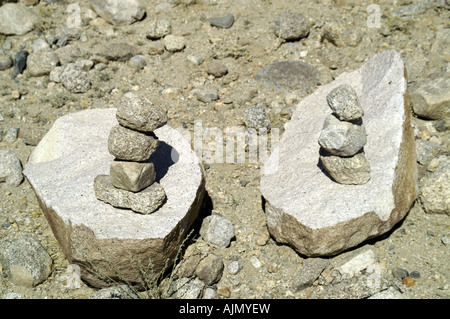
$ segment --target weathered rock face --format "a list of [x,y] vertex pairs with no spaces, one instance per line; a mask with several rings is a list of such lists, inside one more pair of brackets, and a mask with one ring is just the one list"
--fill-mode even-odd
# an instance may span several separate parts
[[[417,196],[417,174],[415,170],[416,153],[413,132],[410,122],[410,109],[404,72],[404,64],[397,51],[386,51],[376,55],[355,72],[342,74],[335,81],[319,88],[299,104],[280,141],[278,152],[273,152],[264,167],[261,182],[261,190],[264,200],[268,229],[276,241],[293,246],[299,253],[309,256],[323,256],[334,255],[344,250],[355,246],[368,239],[385,233],[406,215]],[[355,90],[365,114],[364,120],[367,136],[367,143],[364,148],[371,170],[371,179],[364,185],[344,185],[336,183],[323,172],[318,160],[320,147],[317,141],[322,129],[323,120],[330,110],[325,97],[333,89],[342,84],[351,84]]]
[[101,1],[97,0],[89,0],[89,2],[95,12],[104,19],[110,23],[116,25],[128,25],[140,20],[145,16],[145,7],[141,4],[139,0],[106,0]]
[[107,142],[110,129],[117,124],[116,108],[108,109],[87,110],[67,115],[56,120],[53,126],[33,151],[25,168],[24,173],[36,193],[38,200],[53,231],[70,263],[79,265],[81,269],[81,277],[95,287],[108,287],[108,278],[120,282],[125,280],[141,288],[144,281],[141,271],[150,267],[146,274],[151,280],[173,261],[184,237],[198,214],[204,192],[204,175],[203,170],[188,141],[176,130],[166,125],[154,131],[160,142],[159,147],[149,160],[154,163],[156,171],[156,180],[164,189],[167,197],[165,203],[156,211],[149,215],[137,214],[130,210],[116,208],[97,199],[94,193],[94,179],[99,175],[108,175],[113,157],[108,151]]

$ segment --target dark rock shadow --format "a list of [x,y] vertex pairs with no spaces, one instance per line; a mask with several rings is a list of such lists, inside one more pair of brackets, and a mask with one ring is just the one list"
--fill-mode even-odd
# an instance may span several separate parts
[[151,156],[149,160],[155,165],[156,177],[155,181],[159,183],[162,178],[167,174],[169,167],[176,163],[179,157],[179,153],[170,145],[160,140],[159,145],[155,152]]

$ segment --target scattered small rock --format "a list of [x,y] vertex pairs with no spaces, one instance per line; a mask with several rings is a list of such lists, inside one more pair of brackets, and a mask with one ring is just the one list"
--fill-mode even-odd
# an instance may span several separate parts
[[320,73],[315,67],[305,62],[299,61],[278,61],[280,62],[275,62],[257,71],[255,78],[258,81],[262,82],[267,88],[278,90],[284,89],[289,90],[302,90],[306,92],[310,91],[319,83]]
[[15,186],[16,187],[20,185],[23,180],[22,167],[21,163],[15,153],[8,149],[2,148],[0,151],[0,182],[6,182],[7,185]]
[[227,270],[231,273],[229,274],[236,275],[243,267],[243,266],[239,261],[235,260],[227,263],[226,266]]
[[305,289],[311,286],[315,280],[319,277],[323,270],[327,267],[329,263],[329,259],[323,258],[309,258],[305,260],[305,261],[298,272],[296,274],[293,280],[293,285],[295,290],[298,291]]
[[210,25],[213,26],[221,28],[230,28],[234,23],[235,19],[233,14],[231,13],[229,13],[224,16],[220,17],[214,17],[210,19]]
[[14,284],[26,287],[33,287],[43,282],[50,275],[51,271],[52,259],[39,241],[26,235],[24,235],[12,241],[7,240],[3,242],[0,251],[0,261],[3,267],[3,271],[10,279]]
[[59,75],[59,80],[68,91],[72,93],[82,93],[86,92],[91,89],[91,83],[87,72],[83,71],[82,67],[76,63],[68,63],[62,67],[61,71]]
[[265,107],[263,104],[259,103],[259,104],[249,107],[245,112],[244,117],[244,121],[245,125],[249,128],[257,129],[262,128],[268,129],[271,127],[271,123],[267,116],[265,109]]
[[8,69],[12,67],[13,65],[13,59],[8,55],[0,55],[0,71],[3,71]]
[[21,50],[15,55],[14,64],[14,68],[12,78],[14,79],[20,74],[21,74],[26,67],[27,63],[27,59],[29,55],[29,52],[25,50]]
[[38,16],[31,10],[26,7],[19,4],[13,3],[6,3],[0,7],[0,33],[7,35],[23,35],[31,31],[36,25],[39,21]]
[[124,285],[119,285],[101,289],[92,294],[87,298],[89,299],[139,299],[139,298],[133,290],[127,285],[123,284]]
[[110,23],[116,25],[129,25],[144,18],[146,11],[144,7],[139,0],[89,0],[90,5],[97,14]]
[[210,253],[204,258],[200,261],[196,269],[195,275],[206,285],[210,286],[219,281],[222,276],[224,268],[224,265],[221,257]]
[[206,217],[203,221],[200,230],[200,234],[205,241],[212,245],[220,247],[228,247],[231,241],[235,236],[235,232],[233,223],[226,218],[219,215],[215,214]]
[[404,277],[402,280],[402,284],[409,288],[414,286],[416,284],[416,280],[410,277]]
[[43,49],[32,53],[28,56],[27,63],[27,69],[32,77],[37,77],[47,75],[59,64],[59,60],[57,56],[52,49]]
[[172,30],[172,27],[169,20],[165,18],[160,18],[162,19],[156,19],[151,22],[148,27],[146,35],[147,39],[154,40],[156,40],[164,37],[167,35],[171,34]]
[[19,131],[19,129],[17,128],[10,128],[6,133],[3,139],[7,142],[10,143],[14,143],[17,139]]
[[258,269],[262,266],[261,262],[258,258],[257,256],[251,256],[250,258],[250,262],[254,268]]
[[217,90],[213,89],[206,89],[204,90],[196,90],[195,89],[194,94],[199,101],[206,103],[210,103],[219,99],[219,94]]
[[138,55],[133,57],[129,60],[131,66],[137,69],[142,69],[147,65],[145,59],[146,58],[142,55]]
[[302,14],[296,13],[289,11],[283,11],[275,22],[273,29],[276,36],[288,41],[295,41],[308,36],[310,31],[310,26],[308,20]]
[[450,216],[450,160],[447,159],[440,163],[439,167],[432,174],[424,176],[420,182],[422,186],[420,190],[419,198],[424,208],[425,212],[430,213],[446,214]]
[[207,67],[207,72],[209,75],[213,75],[214,77],[219,78],[227,74],[228,73],[228,69],[224,64],[214,61],[215,62],[211,62]]
[[393,278],[402,279],[409,276],[409,274],[407,270],[402,268],[397,267],[392,270],[392,275],[395,277]]
[[438,120],[450,117],[450,76],[446,75],[434,75],[431,77],[419,81],[413,85],[410,91],[410,97],[412,106],[415,114],[426,119]]
[[352,253],[347,256],[340,262],[336,265],[335,269],[339,271],[341,275],[345,278],[351,278],[359,273],[375,262],[375,257],[374,252],[370,249],[363,249],[363,251],[359,250]]
[[186,46],[186,41],[184,37],[170,34],[164,37],[163,41],[165,49],[170,52],[178,52],[183,50]]

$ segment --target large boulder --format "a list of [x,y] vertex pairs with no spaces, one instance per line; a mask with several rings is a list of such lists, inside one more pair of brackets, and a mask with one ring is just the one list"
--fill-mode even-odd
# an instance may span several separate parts
[[[268,229],[275,240],[293,246],[298,252],[307,256],[331,256],[357,245],[366,240],[387,232],[406,215],[417,196],[416,152],[413,132],[410,122],[410,107],[408,98],[404,64],[397,51],[389,50],[376,55],[354,72],[341,74],[335,81],[320,87],[298,105],[279,143],[278,151],[273,152],[264,166],[261,187],[267,218]],[[371,179],[364,185],[344,185],[334,182],[323,170],[319,157],[320,148],[318,141],[325,118],[331,112],[326,99],[329,92],[342,84],[351,84],[355,89],[365,113],[363,119],[367,135],[367,143],[364,148],[366,156],[371,168]]]
[[190,143],[176,130],[166,125],[153,131],[161,143],[150,159],[156,167],[156,181],[163,187],[167,197],[166,202],[154,213],[147,215],[135,213],[131,210],[116,208],[97,199],[94,192],[94,179],[99,175],[108,175],[114,157],[109,153],[107,143],[109,133],[112,127],[118,124],[116,117],[116,108],[86,110],[64,116],[56,120],[53,126],[33,151],[24,170],[25,175],[36,193],[39,203],[53,231],[70,263],[79,265],[81,269],[81,278],[96,287],[106,287],[112,282],[125,282],[140,287],[156,276],[172,263],[190,227],[198,215],[204,192],[204,173],[201,164],[191,148]]

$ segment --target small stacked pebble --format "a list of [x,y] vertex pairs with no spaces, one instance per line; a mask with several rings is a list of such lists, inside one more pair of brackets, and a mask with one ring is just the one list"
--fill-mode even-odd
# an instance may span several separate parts
[[327,101],[333,113],[326,118],[319,139],[319,143],[322,148],[320,158],[324,168],[331,176],[335,181],[341,184],[351,184],[355,185],[367,183],[371,179],[370,166],[366,158],[363,148],[367,141],[365,128],[362,122],[362,117],[364,113],[356,93],[352,86],[344,84],[332,90],[327,97]]
[[111,129],[108,141],[108,151],[115,157],[110,166],[110,175],[98,175],[94,182],[94,188],[97,199],[101,200],[115,207],[126,208],[142,214],[149,214],[157,210],[163,203],[166,197],[163,187],[155,181],[156,175],[154,164],[149,159],[159,146],[159,141],[153,132],[158,128],[166,124],[168,119],[164,110],[159,106],[155,105],[145,98],[139,96],[135,93],[131,92],[125,94],[117,109],[116,116],[119,123]]

